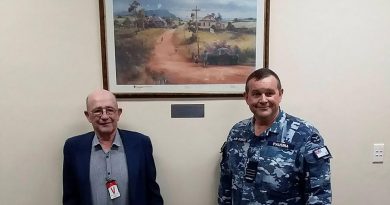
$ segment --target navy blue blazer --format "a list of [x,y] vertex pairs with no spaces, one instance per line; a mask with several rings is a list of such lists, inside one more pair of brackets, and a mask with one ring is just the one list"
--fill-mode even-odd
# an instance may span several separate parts
[[[153,151],[150,139],[145,135],[135,132],[118,129],[124,147],[128,169],[129,185],[128,183],[130,205],[163,205],[163,200],[160,194],[160,190],[156,180],[156,169],[152,153]],[[63,168],[63,205],[92,205],[92,198],[89,178],[90,162],[90,158],[92,146],[92,141],[95,134],[93,131],[85,134],[73,137],[66,140],[63,151],[64,155]]]

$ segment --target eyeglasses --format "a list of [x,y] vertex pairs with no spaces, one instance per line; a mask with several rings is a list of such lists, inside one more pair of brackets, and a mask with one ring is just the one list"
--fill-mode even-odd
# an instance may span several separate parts
[[95,117],[101,117],[103,114],[105,109],[105,111],[106,115],[111,116],[112,116],[119,110],[112,107],[107,107],[105,108],[98,108],[91,111],[91,114]]

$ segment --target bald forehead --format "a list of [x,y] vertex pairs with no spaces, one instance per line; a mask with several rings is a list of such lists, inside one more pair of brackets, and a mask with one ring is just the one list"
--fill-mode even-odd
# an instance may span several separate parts
[[109,106],[117,108],[118,106],[116,99],[116,98],[110,91],[104,90],[96,90],[87,96],[86,101],[86,106],[88,111],[97,107],[104,107]]

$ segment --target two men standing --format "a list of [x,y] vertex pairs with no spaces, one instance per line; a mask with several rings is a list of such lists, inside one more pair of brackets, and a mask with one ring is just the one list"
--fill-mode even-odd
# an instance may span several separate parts
[[[331,155],[317,129],[307,122],[284,112],[279,106],[283,95],[283,91],[279,77],[271,69],[257,69],[247,78],[245,90],[245,100],[253,114],[251,118],[238,122],[231,130],[222,148],[221,173],[218,195],[218,204],[249,205],[331,205],[330,161]],[[90,94],[87,98],[87,109],[85,115],[95,131],[68,139],[64,147],[63,190],[63,204],[102,205],[110,204],[119,205],[162,205],[163,201],[156,179],[156,170],[153,158],[151,140],[146,136],[139,133],[118,129],[117,124],[122,111],[118,106],[115,96],[111,92],[104,90],[99,90]]]

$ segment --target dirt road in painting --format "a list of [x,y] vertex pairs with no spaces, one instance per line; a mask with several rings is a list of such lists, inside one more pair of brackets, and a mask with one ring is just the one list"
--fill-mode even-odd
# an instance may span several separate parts
[[232,66],[208,65],[205,69],[200,62],[199,64],[190,62],[181,55],[177,48],[175,48],[172,37],[175,30],[171,29],[162,34],[156,43],[149,65],[150,71],[163,75],[168,85],[169,84],[227,84],[244,83],[247,76],[252,72],[254,68],[249,66],[235,65]]

